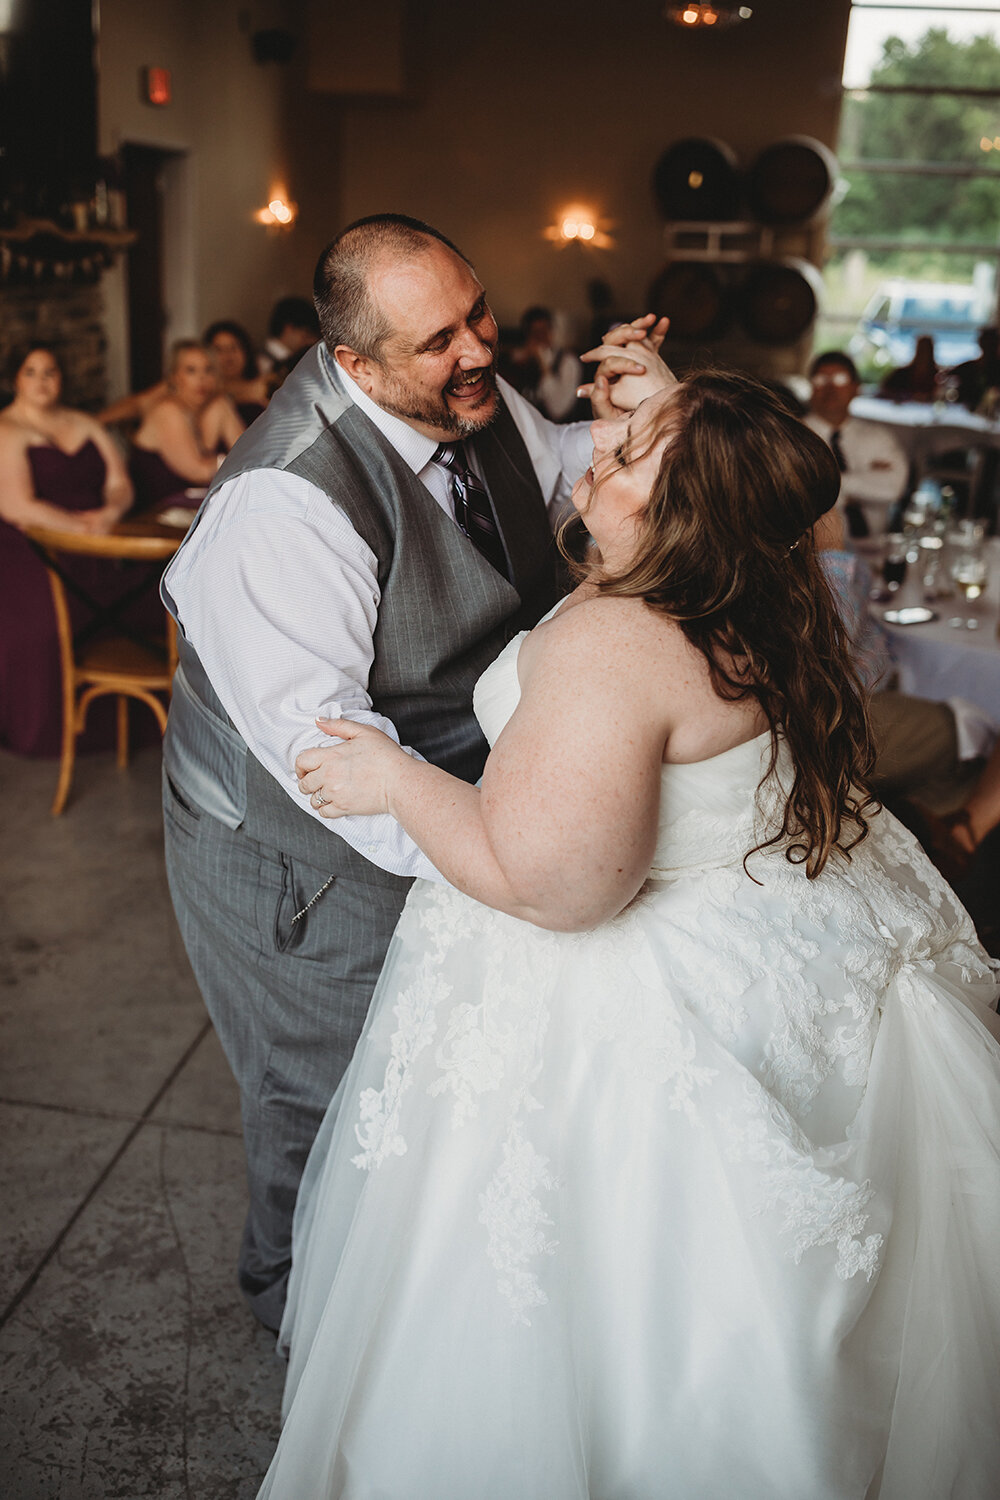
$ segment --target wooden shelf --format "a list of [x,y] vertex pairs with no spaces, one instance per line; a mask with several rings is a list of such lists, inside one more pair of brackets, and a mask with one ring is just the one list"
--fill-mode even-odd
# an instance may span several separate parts
[[49,220],[37,219],[22,219],[13,227],[0,229],[0,240],[21,243],[26,243],[39,238],[54,238],[68,244],[95,245],[113,249],[123,249],[133,244],[137,237],[135,231],[95,228],[84,231],[66,230]]
[[822,265],[826,223],[814,223],[798,226],[770,226],[755,222],[670,221],[663,228],[663,243],[667,259],[718,264],[743,264],[757,260],[768,260],[793,255]]

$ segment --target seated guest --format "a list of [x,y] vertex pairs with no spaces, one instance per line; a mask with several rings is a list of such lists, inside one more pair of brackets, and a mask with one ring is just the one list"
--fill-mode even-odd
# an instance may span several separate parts
[[221,395],[206,347],[194,340],[180,340],[173,348],[166,382],[167,394],[150,409],[135,436],[129,465],[140,511],[153,508],[172,498],[183,500],[189,488],[204,489],[215,475],[221,454],[227,452],[245,429],[229,396]]
[[948,880],[956,885],[968,871],[981,845],[1000,825],[1000,741],[998,741],[977,780],[967,792],[960,806],[944,816],[936,816],[926,808],[919,808],[925,825],[917,835],[930,834],[925,846]]
[[[109,436],[95,419],[61,403],[62,372],[54,352],[37,343],[15,357],[12,369],[15,397],[0,415],[0,744],[23,755],[58,755],[61,742],[61,680],[56,623],[46,567],[21,531],[35,525],[89,534],[108,532],[132,504],[132,489],[122,457]],[[119,585],[102,559],[66,556],[63,568],[94,596]]]
[[977,410],[989,391],[1000,386],[1000,330],[995,326],[986,326],[980,329],[978,337],[980,355],[975,359],[957,365],[950,373],[950,378],[956,389],[958,401],[972,411]]
[[876,756],[871,778],[873,791],[897,812],[905,813],[901,801],[945,803],[960,795],[968,780],[963,756],[980,754],[990,732],[986,717],[975,705],[959,699],[941,703],[900,692],[896,687],[896,666],[887,632],[868,607],[873,578],[864,560],[845,546],[842,518],[836,510],[825,515],[813,530],[822,569],[832,592],[851,645],[852,662],[867,694]]
[[[258,361],[248,334],[241,325],[231,320],[217,320],[206,329],[202,342],[212,357],[219,391],[231,397],[246,427],[264,410],[270,394],[270,384],[258,367]],[[170,394],[168,381],[164,379],[142,391],[131,393],[119,399],[99,413],[98,420],[105,425],[128,425],[141,423],[157,403]]]
[[585,377],[582,363],[571,350],[560,347],[556,339],[553,315],[547,307],[533,306],[525,311],[520,321],[520,340],[502,362],[501,372],[521,395],[553,422],[569,421],[575,414],[578,387]]
[[264,349],[275,384],[280,384],[306,351],[320,339],[319,321],[313,303],[306,298],[291,296],[279,300],[272,311]]
[[213,323],[205,330],[203,341],[213,360],[220,391],[231,398],[245,427],[249,426],[265,409],[270,394],[268,382],[259,370],[256,354],[247,332],[240,324],[230,320],[220,320]]
[[885,533],[888,528],[889,513],[906,491],[909,472],[908,458],[890,428],[883,424],[863,421],[849,415],[849,407],[861,389],[856,368],[849,356],[837,350],[818,354],[810,369],[811,396],[804,422],[830,445],[842,474],[840,505],[845,511],[851,536]]
[[886,375],[881,384],[879,394],[883,397],[898,401],[933,402],[938,392],[939,369],[935,361],[933,338],[929,335],[922,335],[917,338],[913,360]]

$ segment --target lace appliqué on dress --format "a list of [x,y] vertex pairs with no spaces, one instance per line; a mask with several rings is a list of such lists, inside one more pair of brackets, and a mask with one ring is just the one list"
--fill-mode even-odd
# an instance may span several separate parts
[[870,1282],[877,1269],[884,1240],[880,1233],[865,1234],[874,1190],[868,1181],[857,1183],[833,1169],[820,1167],[811,1146],[786,1110],[752,1079],[746,1079],[741,1119],[729,1111],[720,1116],[727,1136],[726,1153],[731,1161],[751,1163],[762,1168],[760,1197],[751,1210],[758,1216],[771,1212],[781,1213],[780,1231],[792,1239],[791,1257],[798,1265],[806,1251],[826,1245],[837,1245],[836,1275],[844,1281],[862,1272]]
[[632,1084],[665,1089],[668,1108],[682,1112],[693,1125],[701,1123],[696,1096],[716,1077],[716,1070],[697,1060],[697,1040],[684,1012],[665,989],[662,975],[648,948],[642,928],[643,908],[657,899],[654,891],[644,891],[620,915],[597,930],[575,939],[587,945],[587,963],[592,985],[579,1003],[587,1008],[582,1022],[591,1045],[611,1043]]
[[[557,1242],[544,1232],[553,1223],[543,1208],[540,1193],[556,1185],[548,1163],[528,1140],[523,1117],[539,1107],[531,1088],[539,1072],[549,1013],[542,997],[549,995],[560,950],[557,936],[486,908],[449,887],[433,885],[414,892],[408,904],[406,921],[416,919],[421,935],[414,972],[392,1010],[397,1025],[388,1041],[388,1055],[382,1088],[363,1090],[355,1133],[364,1150],[351,1161],[367,1171],[408,1149],[399,1121],[404,1098],[413,1085],[419,1060],[427,1080],[428,1051],[433,1045],[433,1075],[424,1084],[428,1097],[451,1097],[451,1126],[458,1130],[479,1115],[481,1096],[502,1094],[506,1124],[497,1167],[481,1195],[479,1221],[487,1231],[486,1255],[498,1273],[498,1287],[519,1322],[529,1323],[525,1310],[548,1301],[528,1263],[539,1255],[554,1253]],[[469,948],[470,999],[455,998],[450,977],[461,972],[462,948]],[[438,1009],[448,1000],[447,1017],[442,1036]]]
[[377,1167],[389,1155],[404,1155],[407,1143],[398,1126],[403,1097],[412,1084],[414,1062],[432,1042],[437,1030],[437,1007],[450,997],[452,987],[442,974],[443,959],[458,935],[484,930],[491,915],[486,908],[468,901],[469,912],[457,910],[456,893],[447,887],[437,886],[414,893],[410,899],[420,929],[426,935],[412,979],[402,989],[392,1012],[397,1023],[389,1042],[389,1055],[381,1089],[364,1089],[360,1097],[360,1118],[354,1132],[363,1149],[351,1162],[365,1171]]
[[548,1163],[525,1137],[522,1121],[511,1122],[503,1148],[502,1162],[486,1190],[481,1196],[479,1222],[486,1227],[488,1235],[487,1256],[498,1273],[498,1289],[510,1304],[517,1322],[530,1327],[527,1309],[547,1303],[548,1299],[537,1277],[529,1268],[530,1262],[542,1254],[553,1255],[559,1242],[546,1236],[545,1229],[554,1223],[544,1211],[539,1195],[541,1189],[550,1190],[558,1185]]

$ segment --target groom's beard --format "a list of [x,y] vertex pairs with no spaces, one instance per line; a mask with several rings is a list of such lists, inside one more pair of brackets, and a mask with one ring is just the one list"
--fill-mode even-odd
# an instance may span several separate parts
[[400,379],[388,372],[384,376],[383,387],[378,399],[379,406],[389,413],[408,421],[422,423],[454,438],[460,439],[472,436],[488,427],[494,419],[499,403],[495,364],[483,369],[484,393],[467,412],[457,413],[451,409],[443,392],[437,397],[426,397],[416,394]]

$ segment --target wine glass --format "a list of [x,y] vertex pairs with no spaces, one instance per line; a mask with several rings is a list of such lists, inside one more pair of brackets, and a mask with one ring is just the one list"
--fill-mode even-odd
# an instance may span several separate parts
[[[955,545],[950,567],[950,572],[958,593],[970,604],[978,600],[985,591],[988,576],[986,560],[980,542],[973,541],[967,545]],[[979,616],[967,613],[965,617],[955,616],[949,620],[949,625],[955,628],[977,629],[980,623]]]

